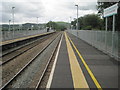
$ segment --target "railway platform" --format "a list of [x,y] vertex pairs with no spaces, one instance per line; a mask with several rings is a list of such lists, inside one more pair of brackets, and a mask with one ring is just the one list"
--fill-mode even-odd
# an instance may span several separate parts
[[45,32],[47,33],[38,34],[24,37],[20,38],[12,39],[13,40],[8,40],[0,42],[0,46],[8,45],[9,44],[19,42],[25,40],[33,39],[34,38],[46,35],[53,33],[55,32]]
[[119,79],[120,77],[118,71],[118,62],[106,54],[90,45],[73,35],[69,33],[64,32],[62,40],[59,48],[58,49],[53,66],[47,83],[47,88],[68,88],[70,89],[79,88],[87,90],[93,89],[98,90],[105,90],[103,89],[112,90],[118,90],[119,86]]

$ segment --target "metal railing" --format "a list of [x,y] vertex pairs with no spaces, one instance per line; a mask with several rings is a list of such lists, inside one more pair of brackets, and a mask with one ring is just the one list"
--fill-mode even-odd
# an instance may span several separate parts
[[116,31],[113,35],[112,31],[106,31],[108,32],[104,31],[99,31],[85,30],[69,30],[66,32],[68,32],[78,37],[82,40],[83,40],[91,45],[104,52],[105,53],[109,54],[110,56],[115,58],[116,60],[120,61],[120,51],[119,53],[120,47],[120,40],[117,38],[120,37],[120,32]]

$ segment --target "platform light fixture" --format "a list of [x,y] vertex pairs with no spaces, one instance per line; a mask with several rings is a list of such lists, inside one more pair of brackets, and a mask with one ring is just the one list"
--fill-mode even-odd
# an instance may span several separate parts
[[76,30],[78,30],[78,5],[74,5],[77,7],[77,26]]
[[12,11],[13,19],[13,39],[14,37],[14,11],[15,7],[12,7]]
[[9,20],[9,32],[10,30],[10,24],[11,20]]

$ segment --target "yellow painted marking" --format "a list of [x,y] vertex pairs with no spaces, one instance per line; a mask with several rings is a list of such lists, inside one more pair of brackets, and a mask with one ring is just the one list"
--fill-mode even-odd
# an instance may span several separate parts
[[80,53],[76,47],[73,42],[68,35],[67,35],[74,48],[82,61],[86,69],[91,77],[95,84],[98,89],[98,90],[102,90],[102,88],[99,83],[90,69],[85,61]]
[[[38,35],[28,36],[28,37],[18,38],[18,39],[14,39],[14,40],[8,40],[8,41],[0,42],[0,45],[3,45],[8,43],[13,43],[13,42],[20,41],[20,40],[29,39],[29,38],[37,37],[37,36],[45,35],[45,34],[49,34],[49,33],[37,34]],[[51,33],[51,32],[50,32]]]
[[65,36],[67,47],[68,53],[70,64],[71,71],[73,80],[74,88],[86,88],[86,90],[89,90],[89,87],[83,73],[81,68],[76,57],[71,45],[67,37],[66,33],[65,32]]

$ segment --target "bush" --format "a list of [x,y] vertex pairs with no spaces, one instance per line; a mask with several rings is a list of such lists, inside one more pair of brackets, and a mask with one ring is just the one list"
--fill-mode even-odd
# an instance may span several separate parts
[[82,29],[84,30],[92,30],[92,26],[87,26]]

